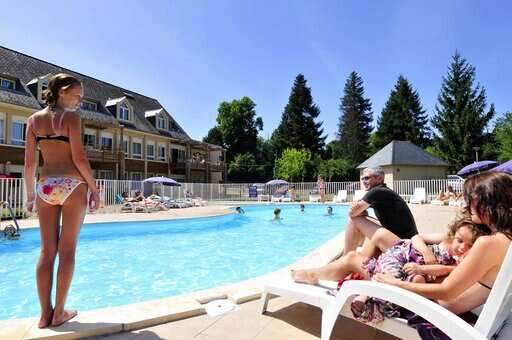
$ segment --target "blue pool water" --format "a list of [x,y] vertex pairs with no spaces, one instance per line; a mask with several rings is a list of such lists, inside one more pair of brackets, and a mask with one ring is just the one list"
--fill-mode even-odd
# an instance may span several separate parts
[[[246,214],[170,221],[157,221],[87,224],[82,228],[77,249],[75,273],[66,306],[80,310],[87,310],[157,299],[241,281],[277,270],[299,259],[342,231],[347,219],[347,206],[334,206],[334,216],[325,216],[326,205],[306,206],[306,213],[300,213],[298,205],[280,206],[282,221],[270,222],[275,205],[244,207]],[[35,229],[23,230],[21,238],[16,241],[0,240],[0,320],[39,315],[39,305],[36,291],[35,268],[39,252],[39,231]]]

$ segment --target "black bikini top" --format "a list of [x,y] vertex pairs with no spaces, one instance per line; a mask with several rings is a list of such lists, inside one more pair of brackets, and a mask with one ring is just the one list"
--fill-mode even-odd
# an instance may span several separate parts
[[46,136],[36,136],[36,143],[39,143],[39,141],[44,140],[58,140],[66,142],[70,143],[69,142],[69,138],[68,136],[58,135],[48,135]]
[[[40,136],[36,134],[35,139],[36,139],[36,143],[38,143],[42,140],[57,140],[69,143],[69,138],[68,136],[58,135],[52,135]],[[58,130],[61,131],[62,129],[63,119],[66,113],[67,112],[63,112],[61,116],[59,121]],[[32,119],[32,127],[35,132],[36,130],[35,119]]]

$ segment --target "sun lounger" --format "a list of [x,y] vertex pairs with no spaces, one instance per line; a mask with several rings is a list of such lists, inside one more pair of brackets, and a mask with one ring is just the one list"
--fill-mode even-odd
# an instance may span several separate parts
[[319,202],[321,201],[321,197],[320,194],[314,193],[310,193],[309,196],[309,202]]
[[427,202],[426,193],[426,192],[425,188],[421,187],[417,187],[419,188],[415,188],[414,191],[413,196],[410,198],[409,203],[414,204],[422,204]]
[[357,201],[361,200],[364,196],[366,192],[367,191],[361,190],[355,190],[354,194],[353,201]]
[[461,207],[464,206],[464,200],[450,200],[448,203],[449,206]]
[[[397,287],[372,281],[346,281],[335,297],[328,295],[330,286],[321,281],[319,285],[309,285],[296,283],[289,277],[266,284],[262,293],[260,309],[261,313],[265,312],[271,295],[278,295],[294,299],[321,308],[322,312],[321,331],[321,339],[326,340],[330,338],[334,325],[339,314],[353,318],[350,308],[350,303],[353,296],[360,295],[366,295],[386,300],[410,310],[430,322],[450,337],[454,339],[490,339],[498,332],[505,321],[511,315],[512,301],[512,245],[511,245],[488,298],[482,310],[474,327],[446,309],[434,302],[419,295]],[[416,330],[408,326],[403,319],[390,318],[374,326],[378,329],[404,339],[420,339]]]
[[435,199],[437,200],[434,200],[430,201],[430,204],[435,205],[441,206],[449,204],[448,203],[447,201],[439,200]]
[[333,199],[333,203],[339,203],[347,201],[347,190],[339,190],[337,194]]

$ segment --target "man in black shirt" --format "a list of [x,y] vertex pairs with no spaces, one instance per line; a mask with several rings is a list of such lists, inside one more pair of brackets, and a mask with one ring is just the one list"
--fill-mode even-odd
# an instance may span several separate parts
[[[395,192],[388,188],[384,182],[384,171],[380,168],[366,168],[363,172],[361,178],[362,183],[367,192],[363,198],[355,203],[350,209],[348,224],[345,233],[345,237],[344,254],[356,249],[364,240],[365,237],[370,239],[378,228],[384,227],[389,230],[402,239],[409,239],[418,233],[414,219],[405,201]],[[366,257],[374,256],[374,248],[366,244],[362,251],[362,255]],[[368,216],[367,208],[373,208],[377,219]]]

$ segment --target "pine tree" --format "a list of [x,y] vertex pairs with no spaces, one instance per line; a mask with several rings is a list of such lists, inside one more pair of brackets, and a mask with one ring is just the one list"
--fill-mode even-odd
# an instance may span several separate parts
[[430,131],[427,125],[428,119],[424,109],[422,107],[419,95],[417,91],[413,89],[409,82],[404,76],[400,75],[394,89],[392,90],[379,119],[374,141],[374,147],[378,150],[394,140],[406,140],[421,147],[428,147]]
[[434,149],[451,165],[452,169],[458,169],[474,161],[474,154],[473,147],[481,147],[484,140],[484,129],[495,114],[494,104],[490,104],[490,109],[486,111],[487,101],[485,88],[478,84],[474,87],[475,75],[475,67],[471,65],[456,51],[448,70],[447,76],[443,78],[443,82],[435,110],[435,114],[432,120],[432,125],[437,131],[434,136]]
[[364,93],[363,82],[360,76],[354,71],[353,71],[346,80],[344,92],[339,109],[341,113],[338,126],[338,135],[339,141],[333,155],[337,158],[344,158],[358,164],[365,160],[368,155],[369,149],[369,137],[372,130],[371,122],[373,120],[370,100],[364,97]]
[[319,116],[320,112],[319,108],[314,104],[311,94],[311,89],[306,86],[306,81],[303,75],[299,74],[296,78],[287,104],[282,115],[281,121],[278,127],[273,133],[271,139],[272,146],[275,155],[280,156],[286,148],[307,149],[314,155],[322,152],[325,142],[326,136],[323,136],[322,122],[315,122],[315,118]]

